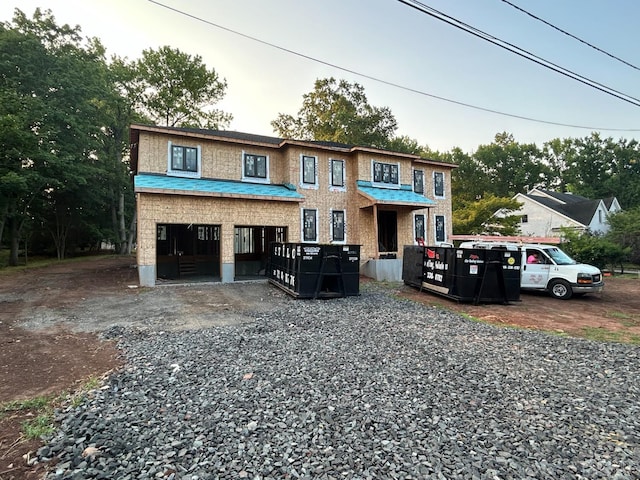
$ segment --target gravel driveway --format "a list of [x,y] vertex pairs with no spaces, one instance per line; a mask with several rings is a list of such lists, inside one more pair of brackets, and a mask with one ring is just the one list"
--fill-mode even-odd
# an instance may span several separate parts
[[39,452],[40,459],[60,458],[47,478],[190,479],[391,479],[640,479],[640,349],[636,346],[593,342],[516,329],[500,328],[467,320],[463,316],[399,298],[377,284],[364,283],[359,297],[313,301],[280,298],[272,308],[254,311],[249,322],[192,330],[164,331],[113,326],[106,335],[119,338],[127,366],[83,404],[59,413],[60,430]]

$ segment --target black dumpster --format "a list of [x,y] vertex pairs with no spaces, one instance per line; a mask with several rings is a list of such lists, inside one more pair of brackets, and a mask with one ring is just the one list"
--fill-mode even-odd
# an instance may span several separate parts
[[359,295],[359,279],[360,245],[345,245],[286,243],[274,242],[270,244],[268,270],[268,281],[297,298],[332,298]]
[[403,277],[405,284],[434,292],[462,302],[489,303],[516,301],[520,299],[520,269],[521,257],[518,249],[512,250],[461,249],[452,247],[412,246],[404,246]]

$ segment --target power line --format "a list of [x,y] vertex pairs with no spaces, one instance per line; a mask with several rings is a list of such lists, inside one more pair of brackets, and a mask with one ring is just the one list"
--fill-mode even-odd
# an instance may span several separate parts
[[521,115],[508,113],[463,102],[447,98],[388,81],[325,61],[266,41],[221,25],[162,3],[156,0],[147,0],[151,3],[181,15],[205,24],[225,31],[273,48],[299,57],[308,60],[383,84],[423,96],[469,108],[499,115],[533,122],[551,125],[590,130],[629,132],[635,132],[640,131],[640,129],[608,128],[570,124],[538,119]]
[[637,66],[620,58],[619,57],[604,50],[570,33],[541,18],[518,6],[507,0],[500,0],[503,2],[518,10],[527,15],[568,36],[588,46],[593,49],[606,55],[636,70],[640,70],[640,67]]
[[397,0],[400,2],[425,14],[493,44],[508,51],[524,58],[555,72],[577,81],[635,106],[640,106],[640,100],[632,96],[619,91],[590,79],[565,68],[544,59],[530,52],[498,38],[439,11],[416,0]]

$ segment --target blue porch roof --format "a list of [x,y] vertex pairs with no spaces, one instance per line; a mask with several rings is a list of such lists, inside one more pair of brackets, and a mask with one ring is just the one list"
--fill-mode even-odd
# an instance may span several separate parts
[[413,191],[410,185],[403,185],[398,189],[386,188],[373,186],[371,182],[359,180],[357,183],[359,193],[371,201],[372,204],[382,204],[402,206],[407,206],[415,208],[426,208],[435,205],[435,202]]
[[284,201],[301,201],[305,198],[291,186],[233,181],[195,178],[188,178],[149,174],[139,174],[134,177],[134,192],[156,193],[236,198],[258,199]]

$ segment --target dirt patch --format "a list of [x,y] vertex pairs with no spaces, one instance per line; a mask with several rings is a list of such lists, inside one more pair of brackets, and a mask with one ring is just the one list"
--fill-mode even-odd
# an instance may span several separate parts
[[[92,377],[99,377],[119,367],[122,362],[114,343],[100,339],[96,333],[120,326],[158,330],[195,329],[254,320],[255,316],[289,299],[282,291],[265,283],[173,285],[139,289],[134,257],[113,257],[88,258],[41,268],[0,275],[0,403],[73,391]],[[616,340],[640,338],[640,278],[609,278],[604,293],[565,301],[555,300],[543,294],[522,294],[521,301],[506,305],[478,305],[461,304],[402,285],[397,288],[397,294],[410,299],[460,312],[491,323],[562,332],[583,337],[586,331],[612,332]],[[23,411],[0,417],[0,480],[15,480],[41,478],[45,467],[41,465],[29,466],[26,461],[41,444],[38,440],[26,441],[20,434],[22,421],[33,418],[33,411]]]
[[566,300],[557,300],[542,292],[523,292],[519,301],[507,305],[497,304],[487,304],[475,305],[467,303],[461,303],[427,292],[403,285],[397,293],[401,296],[427,304],[437,306],[462,313],[483,321],[499,325],[507,325],[554,332],[579,337],[597,338],[605,340],[640,342],[640,278],[622,276],[606,278],[604,291],[599,294],[591,294]]

